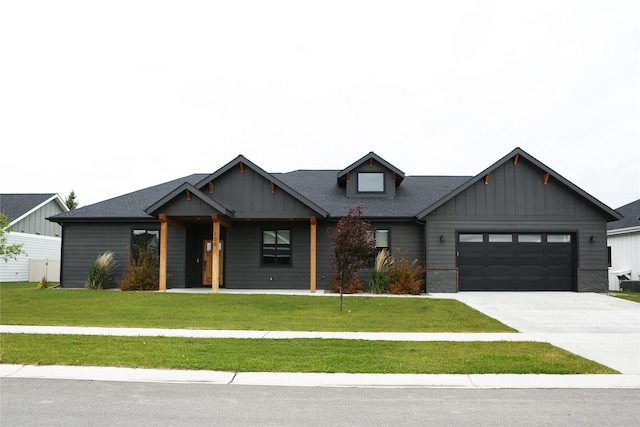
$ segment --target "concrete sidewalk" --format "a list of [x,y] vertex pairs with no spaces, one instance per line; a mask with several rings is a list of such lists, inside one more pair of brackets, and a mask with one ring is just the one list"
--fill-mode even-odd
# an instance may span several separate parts
[[538,388],[550,389],[563,388],[601,388],[605,389],[616,388],[640,389],[640,375],[542,375],[482,374],[459,375],[401,374],[357,374],[335,373],[265,373],[188,370],[172,370],[74,366],[40,366],[0,364],[0,378],[28,378],[100,381],[151,382],[207,384],[316,387],[431,388],[504,389],[515,389]]

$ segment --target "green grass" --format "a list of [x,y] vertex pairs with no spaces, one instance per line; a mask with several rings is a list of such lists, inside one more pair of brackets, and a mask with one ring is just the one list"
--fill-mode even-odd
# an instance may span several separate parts
[[377,332],[515,332],[511,328],[456,300],[423,298],[397,298],[345,296],[343,312],[338,311],[339,299],[334,296],[195,294],[148,292],[127,292],[96,290],[37,289],[34,283],[1,283],[0,288],[0,323],[7,325],[46,325],[200,329],[328,331]]
[[124,367],[211,370],[251,372],[312,372],[466,374],[474,373],[517,374],[613,374],[618,372],[545,343],[519,342],[408,342],[320,339],[188,339],[182,338],[7,334],[2,334],[0,357],[3,363],[47,365],[112,366]]
[[616,297],[640,303],[640,292],[628,291],[610,291],[609,294],[615,297]]

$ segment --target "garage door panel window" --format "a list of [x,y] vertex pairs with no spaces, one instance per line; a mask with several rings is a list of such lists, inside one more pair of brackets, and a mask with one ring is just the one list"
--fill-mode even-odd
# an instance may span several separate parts
[[513,239],[513,235],[511,234],[489,234],[489,242],[492,243],[512,243]]
[[482,243],[484,239],[483,238],[483,234],[460,234],[459,237],[459,242],[464,243]]
[[518,243],[542,243],[542,235],[540,234],[518,234]]
[[547,237],[547,242],[550,243],[571,243],[571,235],[569,234],[548,234]]

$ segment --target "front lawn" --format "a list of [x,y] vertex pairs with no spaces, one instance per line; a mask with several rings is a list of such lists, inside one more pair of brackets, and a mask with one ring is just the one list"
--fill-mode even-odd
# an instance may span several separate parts
[[640,303],[640,292],[628,291],[610,291],[609,294],[615,297],[616,297],[636,302]]
[[2,363],[46,365],[109,366],[140,368],[187,369],[251,372],[306,372],[467,374],[614,374],[618,372],[546,343],[520,342],[411,342],[323,339],[198,339],[155,337],[129,337],[61,335],[2,334],[0,356]]
[[396,298],[353,296],[345,296],[343,311],[338,310],[339,298],[332,296],[198,294],[150,292],[126,292],[102,290],[40,289],[32,283],[1,283],[0,288],[0,323],[7,325],[48,325],[194,329],[329,331],[376,332],[515,332],[511,328],[456,300],[408,297]]

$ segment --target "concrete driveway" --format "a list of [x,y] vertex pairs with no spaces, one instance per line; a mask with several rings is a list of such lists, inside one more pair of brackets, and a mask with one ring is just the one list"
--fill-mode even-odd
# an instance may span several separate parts
[[617,370],[624,374],[640,374],[640,304],[601,294],[590,293],[558,292],[463,292],[455,294],[434,294],[433,297],[456,299],[524,333],[530,334],[559,347]]

